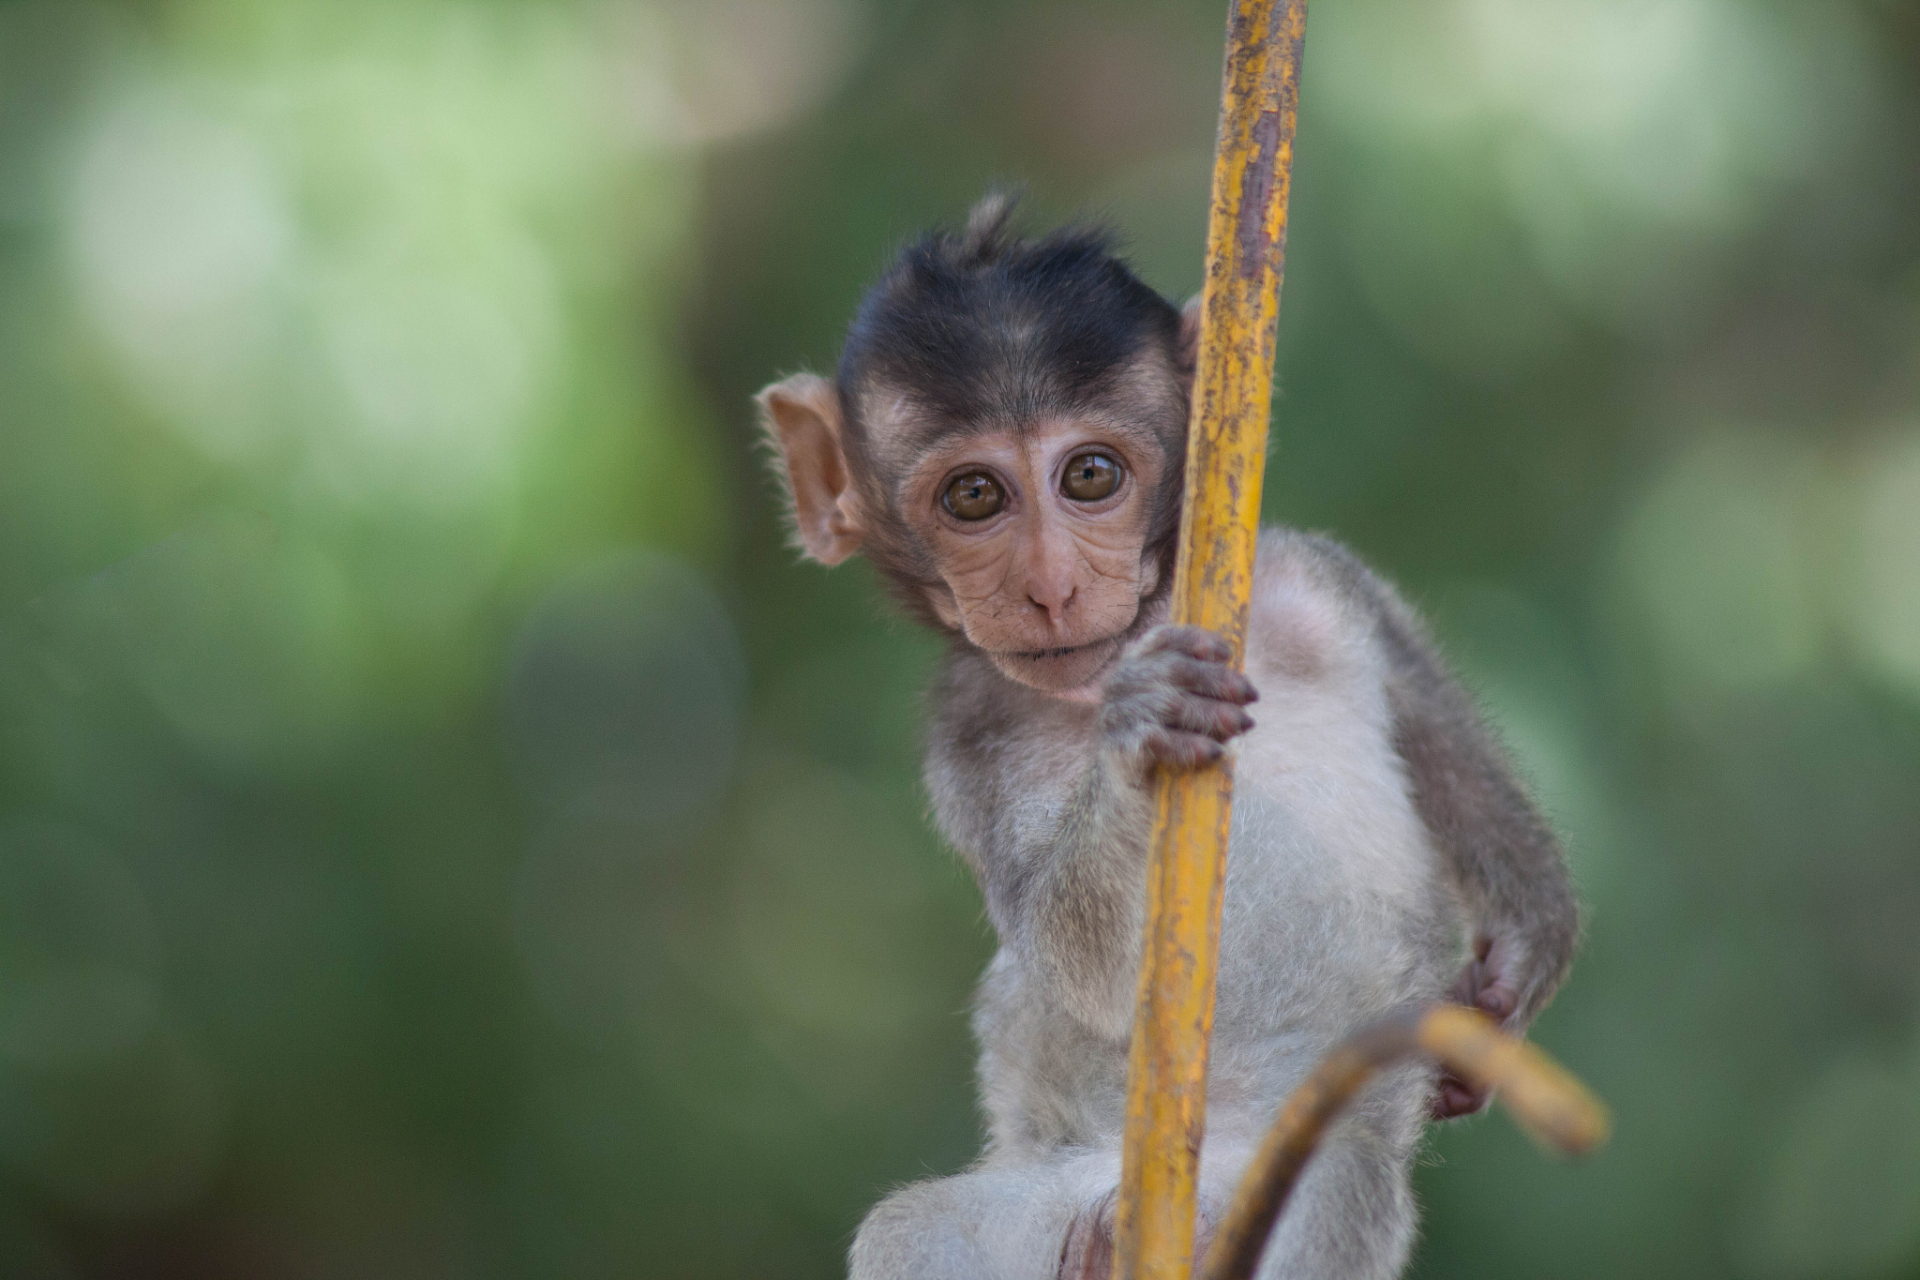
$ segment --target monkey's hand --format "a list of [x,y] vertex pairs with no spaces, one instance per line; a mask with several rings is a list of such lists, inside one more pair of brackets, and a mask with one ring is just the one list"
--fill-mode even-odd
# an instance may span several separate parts
[[[1449,994],[1453,1002],[1480,1010],[1510,1031],[1515,1030],[1509,1023],[1519,1006],[1518,994],[1508,970],[1513,949],[1483,935],[1475,939],[1474,958],[1464,967]],[[1451,1072],[1442,1072],[1431,1106],[1432,1119],[1443,1120],[1476,1113],[1487,1106],[1491,1092],[1472,1085]]]
[[1141,778],[1154,763],[1185,769],[1198,768],[1221,758],[1227,741],[1253,727],[1254,721],[1243,708],[1259,696],[1251,680],[1231,666],[1231,647],[1218,634],[1193,626],[1161,626],[1147,633],[1123,654],[1105,683],[1100,722],[1105,745],[1138,770]]

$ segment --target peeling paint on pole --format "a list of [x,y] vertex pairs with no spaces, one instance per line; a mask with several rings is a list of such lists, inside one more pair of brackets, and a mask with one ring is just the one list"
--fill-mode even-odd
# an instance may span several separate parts
[[[1170,620],[1214,629],[1228,639],[1242,664],[1264,468],[1306,0],[1234,0],[1228,28],[1222,111],[1212,186],[1199,354],[1190,424],[1183,514]],[[1147,929],[1129,1067],[1129,1092],[1115,1255],[1115,1280],[1188,1280],[1194,1263],[1195,1175],[1204,1128],[1206,1068],[1213,1014],[1222,888],[1231,812],[1231,755],[1217,766],[1159,777],[1147,892]]]

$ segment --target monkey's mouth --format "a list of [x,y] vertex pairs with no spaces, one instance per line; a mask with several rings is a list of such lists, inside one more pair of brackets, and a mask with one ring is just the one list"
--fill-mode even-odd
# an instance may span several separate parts
[[1105,639],[1093,641],[1082,645],[1026,651],[1016,651],[1009,656],[1028,659],[1046,659],[1061,658],[1088,650],[1098,646],[1111,643],[1114,638],[1110,637]]
[[1097,695],[1096,682],[1119,653],[1125,636],[1123,632],[1077,645],[1022,651],[1002,651],[992,656],[1004,673],[1023,684],[1059,696],[1089,701]]

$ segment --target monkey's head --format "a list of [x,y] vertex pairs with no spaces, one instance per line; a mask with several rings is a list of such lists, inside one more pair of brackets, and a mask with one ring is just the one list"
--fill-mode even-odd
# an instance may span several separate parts
[[1050,694],[1085,697],[1167,587],[1178,522],[1192,363],[1191,320],[1134,276],[1096,232],[1069,230],[1032,242],[1009,235],[1010,199],[992,195],[973,211],[964,234],[933,233],[905,249],[861,303],[833,380],[796,374],[760,392],[763,421],[784,465],[797,541],[809,557],[831,566],[860,551],[875,562],[909,611],[981,649],[1007,676]]

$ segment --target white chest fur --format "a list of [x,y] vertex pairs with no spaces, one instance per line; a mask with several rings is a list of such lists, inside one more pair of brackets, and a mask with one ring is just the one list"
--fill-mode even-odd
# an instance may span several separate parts
[[1249,634],[1248,670],[1262,694],[1252,709],[1258,725],[1237,744],[1235,810],[1223,923],[1218,1022],[1256,1036],[1301,1032],[1315,1039],[1347,1028],[1319,1025],[1331,1010],[1380,1009],[1434,993],[1445,976],[1447,957],[1435,943],[1451,934],[1437,856],[1412,803],[1404,768],[1396,751],[1386,689],[1388,667],[1368,620],[1270,542],[1263,544]]

